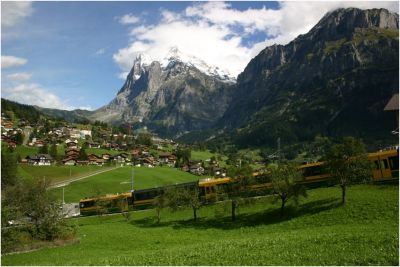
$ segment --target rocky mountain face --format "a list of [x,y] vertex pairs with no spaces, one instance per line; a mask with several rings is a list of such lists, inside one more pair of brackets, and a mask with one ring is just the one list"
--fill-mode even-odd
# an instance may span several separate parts
[[383,108],[394,92],[398,92],[399,86],[399,32],[398,28],[399,20],[398,14],[392,13],[384,9],[363,10],[352,8],[337,10],[327,14],[306,34],[300,36],[286,45],[274,45],[266,48],[255,57],[238,77],[232,101],[220,121],[228,129],[236,129],[230,135],[236,144],[243,146],[255,146],[269,144],[275,145],[278,137],[285,143],[311,140],[318,134],[333,136],[354,135],[365,139],[390,136],[390,130],[396,128],[394,116],[383,112]]
[[222,116],[231,100],[232,88],[236,80],[218,68],[209,66],[195,57],[183,54],[176,48],[172,48],[163,61],[153,61],[146,54],[139,54],[134,61],[132,68],[125,83],[116,96],[109,104],[95,111],[89,118],[110,122],[122,122],[141,123],[161,134],[173,136],[187,131],[211,128]]

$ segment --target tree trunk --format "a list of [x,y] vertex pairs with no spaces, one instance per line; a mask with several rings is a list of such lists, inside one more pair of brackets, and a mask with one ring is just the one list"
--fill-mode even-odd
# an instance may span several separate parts
[[235,213],[236,205],[236,201],[232,200],[231,205],[232,203],[232,209],[231,207],[232,213],[232,221],[235,221]]
[[284,216],[284,212],[285,200],[286,202],[285,198],[281,198],[282,201],[281,206],[281,214],[282,218]]
[[345,185],[341,185],[342,191],[342,205],[345,205],[346,203],[346,187]]
[[194,221],[196,222],[197,220],[197,209],[195,208],[193,208]]

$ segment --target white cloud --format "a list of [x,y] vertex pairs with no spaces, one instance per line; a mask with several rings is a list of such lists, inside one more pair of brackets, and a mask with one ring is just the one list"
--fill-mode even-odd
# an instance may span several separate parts
[[1,26],[4,27],[11,27],[15,25],[21,21],[25,18],[29,16],[33,13],[32,2],[23,1],[2,1],[1,4]]
[[27,63],[27,59],[22,58],[13,56],[1,56],[1,67],[2,69],[16,67],[24,65]]
[[24,81],[29,80],[32,76],[32,74],[30,73],[26,73],[22,72],[20,73],[15,73],[9,74],[5,77],[7,77],[7,79],[15,81]]
[[107,51],[103,48],[101,48],[99,49],[95,52],[96,57],[97,56],[103,55],[103,54]]
[[142,34],[148,31],[152,28],[151,26],[147,26],[141,25],[136,27],[131,30],[130,35],[133,35]]
[[[173,45],[183,52],[197,56],[209,64],[218,66],[234,75],[239,74],[253,57],[268,45],[277,44],[286,44],[301,34],[308,32],[327,12],[341,7],[378,8],[384,8],[398,12],[398,2],[341,2],[337,1],[305,2],[288,1],[280,3],[279,9],[275,10],[265,8],[240,10],[233,9],[230,4],[219,2],[196,3],[179,13],[164,9],[159,11],[161,16],[160,23],[153,25],[140,25],[132,29],[130,34],[133,39],[128,46],[119,50],[113,56],[114,61],[120,66],[124,76],[130,69],[137,53],[144,52],[150,55],[155,60],[161,60]],[[264,33],[267,37],[263,40],[245,45],[248,41],[252,41],[253,35]]]
[[135,24],[139,22],[140,20],[140,18],[136,16],[135,16],[130,13],[131,14],[127,14],[121,17],[119,21],[121,24],[126,25],[131,24]]
[[36,105],[42,107],[69,110],[76,109],[72,106],[67,103],[68,102],[62,100],[57,96],[49,91],[43,88],[40,85],[32,83],[34,84],[20,84],[16,86],[2,89],[2,95],[6,98],[23,104]]
[[85,110],[92,111],[94,109],[92,107],[88,105],[89,106],[80,106],[76,108],[72,108],[74,109],[76,109]]

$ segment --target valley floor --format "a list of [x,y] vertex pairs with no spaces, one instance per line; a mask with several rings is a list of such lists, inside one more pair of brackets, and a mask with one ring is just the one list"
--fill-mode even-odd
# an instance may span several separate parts
[[279,203],[272,203],[271,197],[260,198],[250,205],[240,206],[236,223],[230,220],[230,203],[221,203],[200,209],[198,222],[192,222],[192,210],[185,210],[174,213],[168,210],[161,211],[161,223],[157,225],[154,209],[132,213],[128,222],[120,215],[71,219],[70,223],[77,225],[79,242],[74,244],[55,248],[47,248],[34,252],[2,256],[2,265],[399,265],[399,186],[383,186],[361,185],[351,187],[348,191],[348,202],[345,207],[340,204],[341,191],[338,187],[323,188],[310,190],[308,198],[302,200],[299,206],[289,206],[284,217],[279,215]]

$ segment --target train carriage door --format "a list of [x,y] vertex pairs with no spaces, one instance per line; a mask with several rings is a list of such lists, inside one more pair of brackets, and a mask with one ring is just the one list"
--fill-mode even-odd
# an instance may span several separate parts
[[389,165],[388,158],[380,158],[381,169],[382,173],[382,178],[390,178],[392,174],[391,175],[391,171]]
[[381,166],[380,162],[378,158],[374,158],[373,161],[373,168],[372,172],[373,174],[373,178],[374,180],[378,180],[382,178],[382,175]]
[[389,157],[389,164],[391,171],[391,177],[397,179],[399,178],[399,159],[398,154],[397,156]]

